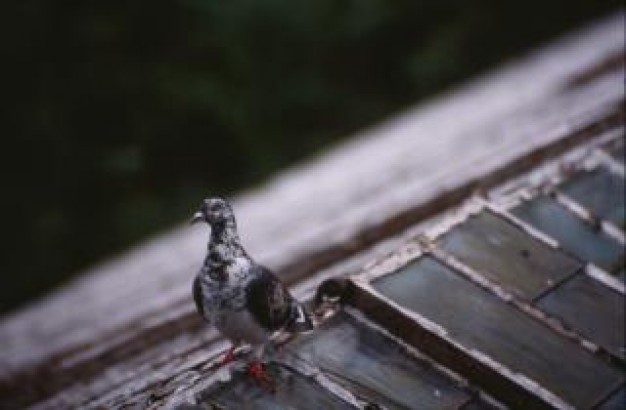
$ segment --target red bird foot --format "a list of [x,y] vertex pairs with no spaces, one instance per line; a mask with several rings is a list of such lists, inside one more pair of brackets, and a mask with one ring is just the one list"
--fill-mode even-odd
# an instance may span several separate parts
[[247,370],[247,374],[255,380],[258,386],[266,390],[271,393],[275,393],[275,387],[274,380],[267,373],[265,369],[265,365],[261,361],[255,360],[249,364]]

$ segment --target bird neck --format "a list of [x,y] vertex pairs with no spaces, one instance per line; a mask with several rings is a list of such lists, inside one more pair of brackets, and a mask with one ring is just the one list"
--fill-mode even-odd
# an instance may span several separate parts
[[224,265],[233,262],[235,258],[245,256],[245,251],[241,245],[235,222],[233,221],[228,221],[223,224],[212,226],[211,237],[208,246],[208,253],[207,258],[210,263],[214,265]]

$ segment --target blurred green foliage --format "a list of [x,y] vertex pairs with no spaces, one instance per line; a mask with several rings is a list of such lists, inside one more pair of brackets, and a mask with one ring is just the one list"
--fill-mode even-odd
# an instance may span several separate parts
[[3,95],[6,109],[5,140],[6,193],[3,202],[11,246],[2,263],[5,279],[0,300],[0,311],[6,311],[67,279],[71,274],[147,236],[189,216],[204,195],[227,194],[264,179],[272,172],[439,90],[498,63],[561,32],[619,7],[618,1],[569,0],[488,1],[346,0],[239,0],[119,1],[22,0],[5,4],[2,17]]

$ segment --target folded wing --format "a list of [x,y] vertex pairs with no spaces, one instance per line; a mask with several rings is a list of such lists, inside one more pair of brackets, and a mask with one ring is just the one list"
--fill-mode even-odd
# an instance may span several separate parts
[[248,284],[247,291],[247,302],[248,308],[257,321],[265,328],[272,331],[284,329],[290,332],[303,332],[312,330],[313,326],[309,316],[305,309],[289,292],[276,276],[266,268],[257,265],[254,279]]

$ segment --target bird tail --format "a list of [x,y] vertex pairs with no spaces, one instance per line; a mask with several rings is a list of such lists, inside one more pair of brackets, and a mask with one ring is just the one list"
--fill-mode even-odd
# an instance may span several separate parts
[[291,308],[290,317],[285,328],[288,332],[293,333],[305,333],[313,330],[314,326],[310,316],[305,307],[301,304],[295,301],[293,302]]

